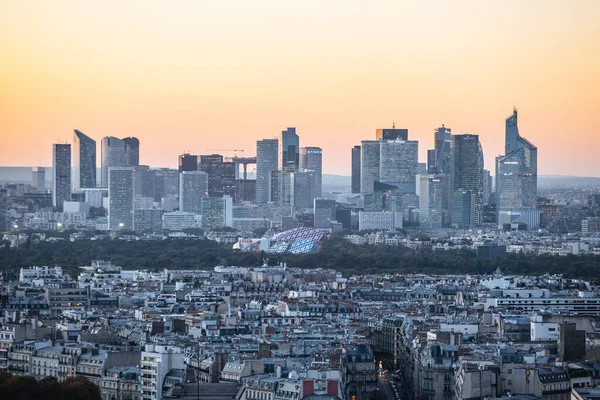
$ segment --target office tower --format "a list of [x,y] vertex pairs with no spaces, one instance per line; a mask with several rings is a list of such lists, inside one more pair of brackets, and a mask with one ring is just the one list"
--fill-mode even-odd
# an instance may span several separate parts
[[281,179],[280,184],[281,188],[280,193],[280,204],[287,205],[291,204],[290,189],[290,174],[298,170],[299,166],[299,139],[295,128],[291,127],[281,132],[279,140],[279,147],[278,151],[279,159],[279,169],[281,172]]
[[490,197],[492,193],[492,177],[490,171],[486,169],[484,169],[483,174],[484,174],[483,179],[483,204],[487,206],[490,202]]
[[281,198],[281,171],[277,170],[273,170],[270,174],[269,181],[270,197],[270,201],[276,204],[280,204]]
[[314,200],[317,196],[315,195],[317,183],[316,180],[316,175],[314,171],[304,170],[306,171],[297,171],[290,174],[290,193],[291,205],[295,211],[313,207]]
[[359,145],[352,148],[352,156],[351,161],[352,159],[351,172],[351,193],[360,193],[361,191],[361,146]]
[[314,195],[318,198],[322,197],[322,149],[319,147],[303,147],[300,149],[299,162],[299,170],[307,170],[314,171],[315,174],[316,184]]
[[161,168],[153,170],[152,171],[154,175],[154,200],[159,203],[164,198],[173,199],[177,199],[179,195],[179,171],[176,169]]
[[182,212],[202,213],[202,198],[208,194],[208,174],[202,171],[184,171],[180,173],[180,182],[179,186],[180,190],[179,199],[179,211]]
[[451,212],[451,224],[459,228],[472,228],[479,224],[476,214],[476,194],[469,190],[457,190],[452,193]]
[[36,191],[41,192],[45,192],[46,187],[45,180],[45,168],[43,167],[33,167],[32,172],[32,185]]
[[379,140],[404,140],[404,141],[408,140],[408,129],[396,129],[394,125],[394,127],[390,129],[389,128],[379,129],[376,130],[376,139]]
[[8,231],[8,193],[6,189],[0,188],[0,232],[4,232]]
[[113,231],[120,230],[134,230],[134,203],[135,199],[134,190],[134,178],[135,174],[134,167],[110,167],[108,171],[108,200],[109,204],[108,211],[108,219],[109,229]]
[[434,131],[435,152],[435,163],[433,166],[433,173],[450,173],[451,167],[450,163],[451,161],[451,130],[443,125]]
[[360,189],[362,194],[374,193],[374,185],[376,181],[379,181],[380,165],[380,154],[381,142],[377,140],[366,140],[361,142],[361,160],[360,164],[361,168],[360,177]]
[[134,196],[137,197],[151,198],[154,199],[154,171],[150,170],[150,167],[146,165],[139,165],[134,167]]
[[82,188],[96,188],[96,141],[92,139],[79,130],[74,129],[73,140],[73,190],[76,191]]
[[102,159],[101,166],[101,171],[102,187],[108,187],[109,168],[114,167],[131,167],[139,165],[139,140],[134,137],[119,139],[115,137],[103,137],[101,144],[101,155]]
[[449,224],[449,182],[448,175],[442,174],[419,175],[418,184],[420,189],[419,196],[419,218],[421,222],[421,226],[426,228],[437,229],[445,227]]
[[233,227],[233,200],[230,196],[216,197],[210,197],[206,196],[201,199],[202,223],[205,230],[212,230],[227,227]]
[[380,140],[379,182],[397,187],[404,193],[415,193],[416,178],[418,166],[418,141],[392,140]]
[[[331,222],[336,221],[336,200],[320,199],[318,198],[314,200],[313,210],[314,216],[314,227],[327,229],[331,228]],[[347,223],[349,226],[349,221]],[[349,220],[349,214],[348,217]]]
[[53,189],[52,191],[53,205],[57,210],[62,211],[64,201],[70,201],[71,195],[71,144],[53,144]]
[[475,212],[474,225],[478,225],[482,223],[483,202],[483,154],[478,135],[468,134],[453,135],[451,141],[451,164],[452,172],[450,175],[451,182],[450,189],[452,192],[457,191],[471,191],[475,198]]
[[271,192],[271,172],[278,170],[278,139],[265,139],[257,141],[256,160],[256,202],[259,204],[265,204],[272,201]]
[[213,154],[211,155],[201,155],[198,165],[198,170],[208,173],[208,196],[213,197],[220,197],[227,195],[235,199],[236,175],[236,162],[223,162],[223,156],[218,154]]
[[185,154],[179,155],[178,161],[179,167],[179,172],[190,171],[197,171],[198,169],[198,156],[196,155],[192,155],[188,153],[183,153]]
[[519,134],[518,125],[518,114],[516,108],[512,115],[506,120],[505,131],[506,143],[505,148],[506,154],[496,158],[496,200],[498,213],[525,210],[536,210],[537,206],[537,147]]

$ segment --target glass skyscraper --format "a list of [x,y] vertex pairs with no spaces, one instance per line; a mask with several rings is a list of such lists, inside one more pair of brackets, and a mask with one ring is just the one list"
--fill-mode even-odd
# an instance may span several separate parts
[[352,149],[351,164],[352,162],[351,169],[351,192],[356,194],[361,192],[361,146],[354,146]]
[[73,190],[77,190],[83,188],[96,188],[96,141],[75,128],[73,136]]
[[394,186],[400,189],[404,193],[415,193],[416,189],[416,178],[418,167],[418,142],[405,140],[380,140],[380,147],[379,176],[379,182]]
[[256,165],[256,202],[259,204],[265,204],[272,201],[271,193],[272,171],[278,171],[278,139],[264,139],[257,141],[257,148],[256,152],[257,156]]
[[475,215],[473,225],[479,225],[482,223],[483,201],[483,168],[484,162],[482,149],[478,135],[468,134],[453,135],[451,141],[451,165],[452,171],[450,175],[451,183],[450,187],[452,194],[457,191],[470,191],[474,196]]
[[108,173],[108,188],[109,202],[108,217],[109,229],[113,231],[120,230],[134,230],[134,203],[135,199],[134,190],[134,179],[135,173],[133,167],[110,167]]
[[360,189],[362,194],[374,193],[374,186],[376,181],[379,181],[380,165],[380,155],[381,141],[377,140],[363,140],[361,143],[361,160],[360,165],[361,169],[360,176]]
[[53,144],[53,182],[52,193],[53,205],[57,210],[62,211],[64,201],[70,201],[71,195],[71,144]]
[[513,113],[506,121],[505,135],[506,139],[505,154],[496,158],[496,197],[498,214],[502,211],[537,210],[537,147],[519,134],[518,125],[518,113],[516,108]]
[[291,204],[290,191],[290,174],[297,171],[299,168],[299,137],[296,133],[296,129],[292,127],[281,132],[279,140],[279,147],[278,151],[279,159],[279,169],[281,172],[281,187],[280,196],[281,204],[287,205]]
[[101,171],[102,187],[108,187],[109,172],[109,168],[114,167],[131,167],[139,165],[139,140],[134,137],[119,139],[115,137],[103,137],[101,144],[101,154],[102,158],[101,167]]
[[316,185],[314,189],[314,196],[318,198],[322,197],[322,149],[319,147],[303,147],[300,149],[299,162],[299,170],[305,170],[314,171],[315,175]]

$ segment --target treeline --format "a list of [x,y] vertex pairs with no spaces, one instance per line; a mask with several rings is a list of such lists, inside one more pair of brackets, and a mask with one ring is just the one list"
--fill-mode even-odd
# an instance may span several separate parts
[[434,251],[426,248],[414,250],[401,246],[354,245],[341,237],[334,235],[325,242],[319,253],[306,255],[266,255],[262,253],[244,253],[232,250],[231,245],[222,245],[210,240],[196,239],[170,239],[154,241],[128,241],[118,240],[42,242],[26,244],[18,249],[0,245],[0,268],[3,272],[18,273],[19,268],[36,265],[61,266],[65,271],[75,275],[79,273],[79,266],[89,265],[92,259],[103,259],[128,269],[212,269],[215,265],[260,266],[266,258],[271,266],[284,261],[289,267],[310,268],[331,268],[342,272],[346,275],[386,273],[473,274],[491,274],[499,266],[504,273],[536,275],[561,273],[568,277],[578,277],[595,280],[600,276],[600,256],[563,256],[510,254],[505,257],[487,261],[477,259],[475,252],[467,250]]
[[101,393],[97,385],[96,385],[84,377],[71,377],[59,382],[55,377],[48,377],[44,378],[39,381],[30,376],[15,376],[4,371],[0,371],[0,399],[23,400],[101,400]]

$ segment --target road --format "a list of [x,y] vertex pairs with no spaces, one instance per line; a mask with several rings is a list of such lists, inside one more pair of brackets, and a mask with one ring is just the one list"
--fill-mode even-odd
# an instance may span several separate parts
[[[387,373],[378,377],[378,388],[380,389],[380,393],[384,395],[387,400],[398,400],[401,398],[396,395],[392,386],[390,382],[392,377]],[[398,391],[399,395],[402,392]]]

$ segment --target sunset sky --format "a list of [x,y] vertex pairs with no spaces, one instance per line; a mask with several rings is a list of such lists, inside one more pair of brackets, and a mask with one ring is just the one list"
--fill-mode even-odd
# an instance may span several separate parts
[[51,165],[52,143],[71,141],[74,127],[94,138],[98,144],[103,136],[137,136],[141,142],[141,164],[175,167],[180,152],[213,153],[212,149],[245,149],[245,156],[255,155],[257,139],[273,137],[288,126],[296,126],[302,145],[322,146],[324,154],[324,173],[350,174],[350,148],[361,140],[375,138],[375,129],[392,126],[408,128],[410,138],[418,140],[422,162],[426,161],[426,150],[433,146],[433,129],[445,123],[455,133],[479,133],[489,169],[494,170],[494,157],[504,150],[504,119],[512,113],[513,104],[519,109],[520,132],[539,147],[539,174],[600,175],[600,0],[522,0],[486,1],[272,0],[66,1],[0,0],[0,166]]

